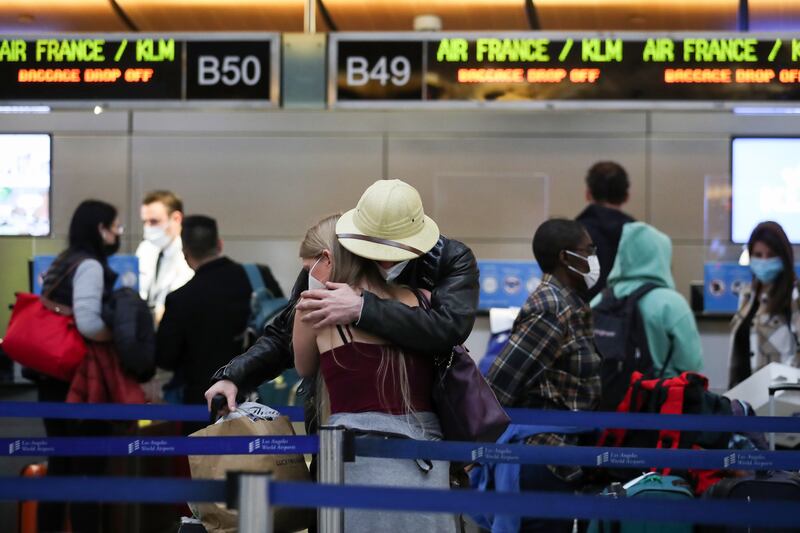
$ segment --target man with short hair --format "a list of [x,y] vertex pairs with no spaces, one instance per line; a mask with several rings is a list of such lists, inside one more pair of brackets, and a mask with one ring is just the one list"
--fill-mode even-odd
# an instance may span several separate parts
[[[507,407],[554,410],[595,410],[601,394],[600,357],[595,350],[591,311],[585,299],[586,292],[596,284],[599,276],[598,260],[595,247],[588,233],[576,220],[553,219],[545,222],[536,230],[532,244],[534,256],[544,274],[541,283],[529,296],[514,323],[508,343],[492,364],[487,379],[501,404]],[[573,492],[583,473],[581,467],[552,465],[522,465],[519,474],[519,489],[526,491],[542,491]],[[576,435],[551,433],[519,433],[518,438],[531,445],[567,446],[579,444]],[[547,520],[528,518],[521,521],[521,531],[572,532],[572,520]]]
[[596,162],[590,169],[586,177],[586,200],[591,204],[575,219],[584,225],[596,246],[601,268],[601,277],[598,283],[587,295],[590,299],[602,291],[606,285],[606,281],[615,259],[623,225],[636,220],[622,211],[622,206],[628,201],[630,185],[628,175],[624,168],[616,162],[608,161]]
[[[196,404],[205,402],[203,394],[213,373],[241,352],[242,336],[249,318],[252,289],[244,267],[223,255],[216,221],[209,216],[187,216],[183,223],[182,235],[183,253],[188,264],[195,272],[194,277],[183,286],[167,296],[165,310],[157,335],[157,365],[168,370],[174,370],[182,375],[185,381],[183,403]],[[268,267],[258,265],[265,287],[276,297],[282,297],[283,293]]]
[[139,259],[140,294],[147,302],[154,314],[157,324],[160,320],[167,294],[182,286],[193,277],[193,272],[185,260],[182,252],[181,231],[183,216],[183,203],[172,191],[156,190],[145,195],[140,211],[143,228],[144,239],[137,249],[136,255]]

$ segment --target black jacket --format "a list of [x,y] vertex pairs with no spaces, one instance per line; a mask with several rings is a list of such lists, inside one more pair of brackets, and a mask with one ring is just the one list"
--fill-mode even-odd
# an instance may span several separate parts
[[145,382],[152,378],[155,372],[156,341],[152,315],[146,302],[140,298],[139,293],[129,288],[121,288],[111,293],[110,298],[103,305],[102,318],[112,331],[112,337],[121,365],[126,372],[140,382]]
[[592,203],[575,219],[584,225],[597,248],[597,253],[601,268],[601,276],[597,284],[589,291],[588,296],[589,300],[605,288],[608,276],[612,268],[617,252],[622,230],[624,224],[635,221],[635,219],[620,210],[597,205]]
[[[250,299],[252,292],[244,267],[225,257],[203,264],[188,283],[167,296],[164,315],[157,331],[157,366],[181,373],[185,382],[184,403],[205,403],[204,394],[210,378],[219,367],[229,362],[233,357],[241,352],[242,338],[250,312]],[[266,287],[276,296],[283,296],[282,291],[267,267],[258,265]]]
[[[442,236],[432,250],[409,263],[398,278],[397,283],[432,291],[432,311],[426,311],[419,307],[411,308],[399,302],[381,299],[365,291],[361,317],[357,327],[381,337],[401,347],[421,353],[436,354],[449,353],[453,345],[461,343],[468,337],[474,323],[478,301],[479,287],[477,263],[471,250],[462,243]],[[214,375],[213,381],[225,379],[233,381],[242,392],[253,389],[263,382],[275,378],[285,370],[294,366],[291,342],[295,306],[300,294],[308,285],[308,274],[303,270],[297,278],[288,307],[266,327],[264,334],[253,347],[233,360]]]

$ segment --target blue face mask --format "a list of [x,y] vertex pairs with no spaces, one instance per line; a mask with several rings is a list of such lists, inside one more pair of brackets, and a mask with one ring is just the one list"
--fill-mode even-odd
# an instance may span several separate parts
[[767,284],[771,283],[777,278],[784,268],[781,258],[776,257],[766,259],[756,258],[750,258],[750,268],[754,276],[763,283]]

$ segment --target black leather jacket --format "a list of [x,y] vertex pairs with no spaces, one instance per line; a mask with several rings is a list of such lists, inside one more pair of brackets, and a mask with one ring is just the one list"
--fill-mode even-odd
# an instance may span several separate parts
[[[398,284],[432,291],[432,309],[428,312],[419,307],[412,308],[396,301],[384,300],[365,290],[362,312],[357,327],[381,337],[398,346],[421,353],[435,355],[449,353],[453,346],[466,340],[474,324],[479,294],[479,277],[476,260],[471,250],[461,242],[441,236],[434,248],[426,254],[410,262],[397,279]],[[211,381],[230,380],[243,392],[251,390],[265,381],[273,379],[295,364],[291,344],[295,305],[300,294],[308,285],[308,272],[302,271],[296,280],[288,307],[268,325],[256,344],[214,374]]]

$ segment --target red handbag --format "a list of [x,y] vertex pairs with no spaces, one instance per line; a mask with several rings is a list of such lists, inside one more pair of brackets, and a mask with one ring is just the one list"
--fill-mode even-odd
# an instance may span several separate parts
[[10,358],[24,366],[41,373],[67,382],[71,381],[78,366],[84,358],[87,352],[85,341],[77,329],[71,308],[53,302],[47,298],[58,285],[78,267],[79,261],[62,276],[45,295],[41,297],[28,293],[17,293],[16,298],[6,335],[2,341],[2,348]]

